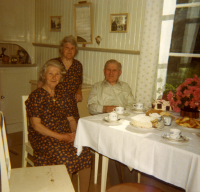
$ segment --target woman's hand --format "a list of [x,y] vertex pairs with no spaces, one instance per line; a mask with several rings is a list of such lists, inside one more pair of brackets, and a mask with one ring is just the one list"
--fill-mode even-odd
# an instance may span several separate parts
[[41,123],[41,119],[37,117],[31,117],[30,120],[31,124],[34,129],[34,130],[43,135],[55,138],[59,140],[64,141],[67,143],[72,142],[74,142],[75,137],[76,123],[73,125],[73,123],[75,120],[73,122],[73,118],[70,119],[72,123],[73,127],[72,125],[73,130],[72,133],[67,133],[63,134],[55,132],[46,127]]
[[75,136],[75,132],[71,133],[66,133],[62,135],[64,137],[61,139],[67,143],[74,142]]
[[76,93],[75,95],[75,99],[77,103],[82,101],[82,94]]
[[75,99],[77,103],[80,102],[82,102],[82,93],[81,88],[82,90],[82,85],[79,85],[79,87],[76,92],[75,95]]

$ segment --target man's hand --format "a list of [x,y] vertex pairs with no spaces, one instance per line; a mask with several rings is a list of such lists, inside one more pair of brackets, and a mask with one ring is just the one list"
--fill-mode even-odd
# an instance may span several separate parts
[[118,106],[103,106],[103,113],[108,113],[114,111],[112,110]]

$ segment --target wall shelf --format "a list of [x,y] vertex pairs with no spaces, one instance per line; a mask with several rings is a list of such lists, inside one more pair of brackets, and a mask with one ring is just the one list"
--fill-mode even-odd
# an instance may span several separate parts
[[[104,52],[117,53],[125,54],[129,54],[140,55],[140,51],[127,50],[117,49],[112,49],[100,48],[84,47],[78,47],[77,46],[78,50],[89,51]],[[31,43],[34,45],[32,46],[44,47],[55,48],[59,48],[59,45],[47,44],[35,43]]]
[[13,67],[11,68],[16,67],[35,67],[38,65],[34,64],[1,64],[0,62],[0,66],[1,68],[6,67]]

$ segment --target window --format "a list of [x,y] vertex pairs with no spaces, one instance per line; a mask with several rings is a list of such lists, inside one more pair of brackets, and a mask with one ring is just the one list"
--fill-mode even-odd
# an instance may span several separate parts
[[175,13],[173,29],[169,57],[168,63],[166,83],[170,84],[176,88],[188,77],[194,77],[194,73],[200,78],[200,0],[177,0],[176,10]]

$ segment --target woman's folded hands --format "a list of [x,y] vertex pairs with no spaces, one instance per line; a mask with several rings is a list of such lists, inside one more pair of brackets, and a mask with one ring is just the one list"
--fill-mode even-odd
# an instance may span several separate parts
[[67,143],[74,142],[75,137],[75,133],[77,132],[72,132],[74,133],[68,133],[62,134],[62,136],[63,138],[61,139]]

